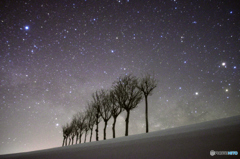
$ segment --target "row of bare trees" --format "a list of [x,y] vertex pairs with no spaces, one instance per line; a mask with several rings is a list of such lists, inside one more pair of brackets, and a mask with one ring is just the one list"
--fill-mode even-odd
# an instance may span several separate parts
[[128,136],[128,129],[130,113],[132,109],[136,108],[143,98],[144,97],[146,106],[145,110],[146,122],[146,134],[149,131],[148,126],[148,103],[147,99],[157,85],[156,81],[153,77],[148,74],[139,79],[131,74],[129,75],[121,76],[118,80],[114,82],[110,90],[104,90],[102,89],[92,94],[92,101],[88,102],[86,110],[83,112],[79,112],[73,116],[73,120],[62,127],[63,133],[63,141],[62,146],[66,146],[74,143],[74,137],[76,144],[81,142],[82,136],[85,132],[84,143],[86,142],[86,137],[90,131],[90,143],[92,139],[92,132],[95,125],[96,127],[96,141],[100,140],[98,134],[99,130],[99,124],[102,120],[104,122],[103,139],[106,140],[106,130],[109,119],[113,118],[112,130],[114,139],[116,135],[115,128],[117,118],[121,112],[126,111],[127,115],[125,121],[126,123],[125,136]]

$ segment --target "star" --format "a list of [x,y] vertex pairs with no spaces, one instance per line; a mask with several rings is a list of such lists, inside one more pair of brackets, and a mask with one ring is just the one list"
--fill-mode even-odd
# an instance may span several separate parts
[[29,26],[25,26],[25,30],[29,30]]

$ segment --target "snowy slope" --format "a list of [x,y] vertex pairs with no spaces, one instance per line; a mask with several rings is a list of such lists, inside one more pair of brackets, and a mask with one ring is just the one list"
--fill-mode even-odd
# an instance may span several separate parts
[[[70,146],[24,153],[4,155],[0,156],[0,159],[10,158],[13,159],[17,158],[20,159],[24,158],[25,159],[44,159],[48,158],[55,159],[62,159],[85,158],[89,159],[94,158],[102,158],[125,159],[129,158],[134,159],[144,158],[148,159],[161,158],[213,158],[210,155],[210,150],[221,151],[236,151],[240,152],[240,116],[237,116],[228,118],[191,125],[159,131],[153,132],[146,134],[134,135],[126,137],[122,137],[115,139],[109,139],[105,141],[101,141]],[[231,156],[231,158],[240,157],[238,156]]]

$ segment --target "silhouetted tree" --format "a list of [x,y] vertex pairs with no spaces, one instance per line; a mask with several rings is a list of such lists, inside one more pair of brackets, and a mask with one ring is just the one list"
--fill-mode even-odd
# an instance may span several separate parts
[[69,141],[68,145],[70,145],[71,144],[72,136],[74,136],[73,131],[72,132],[73,127],[71,123],[70,122],[69,128],[68,132],[69,130],[68,134],[69,133],[68,137],[69,135]]
[[76,144],[77,144],[79,136],[79,131],[78,122],[78,118],[76,113],[73,117],[73,120],[75,124],[75,128],[74,129],[76,138],[75,143]]
[[79,138],[79,145],[81,142],[81,138],[85,128],[86,124],[85,123],[86,117],[84,112],[78,112],[76,115],[77,120],[78,134],[77,139],[76,137],[76,142],[77,142]]
[[66,133],[66,138],[65,142],[66,142],[65,144],[67,147],[67,139],[69,139],[69,144],[68,145],[70,145],[71,138],[70,137],[70,136],[72,129],[71,125],[68,123],[66,124],[66,128],[65,135]]
[[98,132],[98,127],[101,120],[100,115],[101,100],[100,99],[99,93],[97,90],[96,92],[92,94],[93,102],[92,104],[95,110],[94,113],[95,111],[95,115],[96,119],[95,117],[96,127],[96,131],[95,129],[96,133],[96,141],[100,140],[99,139]]
[[95,110],[93,106],[94,106],[93,103],[93,102],[89,103],[88,102],[87,115],[88,121],[88,125],[90,132],[90,137],[89,141],[91,142],[92,136],[93,126],[94,128],[96,118],[95,114],[96,114]]
[[117,100],[115,96],[115,90],[110,90],[109,99],[111,106],[111,113],[114,120],[112,125],[113,137],[114,139],[115,137],[115,127],[116,121],[118,116],[122,111],[123,110],[119,104],[118,102],[117,104]]
[[144,77],[139,80],[138,86],[137,86],[140,91],[142,91],[143,94],[145,98],[145,110],[146,126],[146,132],[147,134],[149,130],[148,121],[148,99],[147,99],[149,95],[152,95],[152,92],[155,87],[156,89],[157,84],[156,80],[151,76],[148,74],[147,73]]
[[67,140],[69,139],[69,145],[70,143],[70,138],[69,138],[71,133],[71,126],[68,122],[66,125],[65,134],[66,137],[65,144],[67,147]]
[[67,134],[66,136],[67,132],[66,134],[67,126],[65,125],[62,126],[63,136],[63,141],[62,146],[66,145],[65,144],[66,139],[67,141]]
[[124,76],[119,78],[119,81],[115,82],[114,87],[116,100],[119,105],[124,109],[125,109],[127,113],[126,120],[126,125],[125,136],[128,136],[128,128],[130,112],[133,109],[137,107],[137,106],[140,102],[142,98],[142,92],[137,88],[138,82],[137,78],[134,76],[130,75],[126,75]]
[[88,125],[89,121],[89,117],[87,113],[87,110],[85,113],[85,119],[84,126],[85,124],[84,128],[85,134],[84,143],[86,143],[86,139],[89,129],[89,123]]
[[103,139],[106,140],[106,132],[107,124],[112,115],[111,112],[111,106],[110,95],[106,90],[102,90],[99,92],[100,100],[100,105],[101,103],[100,110],[100,114],[105,124],[104,125],[104,132],[103,130],[104,134],[103,132],[104,136]]
[[77,125],[77,119],[76,118],[72,118],[74,119],[72,120],[70,125],[71,129],[70,137],[72,142],[72,146],[74,142],[74,138],[76,135],[78,130]]

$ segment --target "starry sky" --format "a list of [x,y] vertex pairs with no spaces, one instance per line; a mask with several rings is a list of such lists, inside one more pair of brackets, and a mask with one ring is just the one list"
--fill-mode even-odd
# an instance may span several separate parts
[[[150,131],[154,131],[199,122],[232,116],[240,114],[240,6],[238,0],[204,0],[198,1],[192,0],[141,0],[137,1],[131,0],[60,0],[56,1],[38,0],[6,0],[0,2],[0,43],[0,154],[30,151],[61,146],[63,140],[61,125],[71,121],[73,114],[84,109],[88,101],[92,101],[91,94],[100,89],[109,89],[114,81],[122,75],[131,73],[139,77],[147,73],[154,75],[158,83],[149,99],[149,117]],[[142,101],[137,108],[131,111],[129,135],[144,133],[145,129],[144,101]],[[116,129],[116,137],[124,136],[126,112],[122,112],[117,120]],[[107,139],[112,138],[111,125],[113,120],[110,120],[107,130]],[[100,140],[103,136],[102,129],[104,124],[100,122]],[[95,141],[95,131],[92,137]]]

